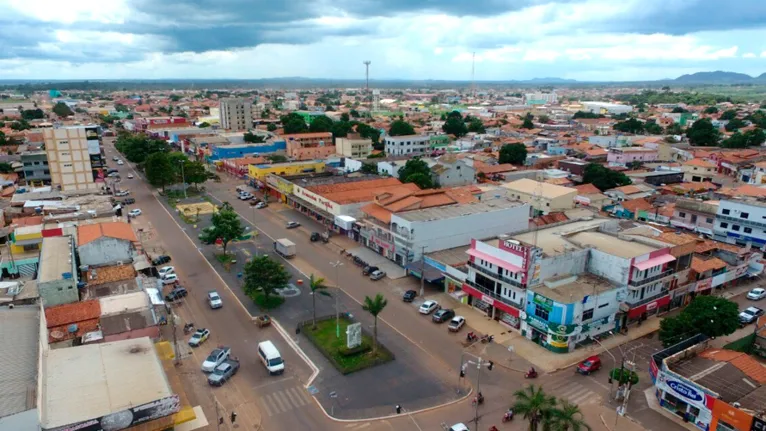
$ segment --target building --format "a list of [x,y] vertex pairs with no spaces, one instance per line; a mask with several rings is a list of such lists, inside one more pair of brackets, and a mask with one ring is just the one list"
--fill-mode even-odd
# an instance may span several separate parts
[[599,114],[607,114],[616,115],[624,113],[629,113],[633,111],[633,106],[603,102],[585,101],[587,102],[581,102],[582,108],[583,111],[588,112]]
[[673,215],[670,221],[671,226],[680,227],[695,232],[707,235],[712,237],[715,220],[718,209],[718,202],[712,201],[706,201],[683,198],[679,198],[676,203]]
[[41,352],[41,334],[45,334],[41,327],[41,313],[39,305],[17,306],[13,308],[3,306],[0,310],[0,319],[3,323],[0,327],[0,332],[4,345],[2,350],[3,364],[0,379],[3,383],[3,389],[0,393],[0,430],[39,430],[40,405],[38,399],[43,382],[39,373],[38,365]]
[[[97,191],[99,187],[94,180],[99,177],[94,175],[89,148],[93,146],[99,147],[98,135],[96,127],[73,126],[44,129],[45,146],[51,179],[51,184],[58,187],[62,191]],[[103,175],[100,179],[103,181]]]
[[153,308],[149,295],[144,290],[130,293],[103,297],[99,299],[101,311],[100,322],[100,330],[103,341],[107,342],[145,337],[155,340],[160,339],[159,321],[159,314]]
[[46,151],[35,151],[33,152],[26,152],[21,154],[21,162],[23,165],[23,174],[27,184],[32,186],[47,185],[51,183],[51,176]]
[[458,159],[454,155],[448,154],[442,156],[437,159],[424,159],[430,168],[433,182],[441,187],[453,187],[469,185],[475,183],[475,176],[476,172],[474,168],[463,159]]
[[220,101],[219,115],[221,127],[226,130],[238,131],[245,130],[250,130],[253,126],[251,107],[251,101],[239,98],[225,98]]
[[657,160],[658,151],[656,149],[641,147],[616,147],[610,149],[607,156],[607,162],[611,164],[621,165],[625,165],[636,162],[643,163],[653,162]]
[[335,154],[336,148],[333,142],[333,137],[331,132],[323,132],[319,133],[304,133],[280,136],[285,141],[287,156],[294,160],[302,161],[305,160],[313,160],[324,159],[331,155]]
[[632,173],[627,173],[627,176],[635,183],[645,183],[654,186],[662,186],[664,185],[682,183],[684,174],[683,172],[668,170],[655,170],[657,171]]
[[405,136],[387,136],[384,138],[385,152],[387,156],[403,156],[401,155],[412,156],[424,155],[429,152],[431,143],[431,137],[426,135],[407,135]]
[[132,229],[128,223],[120,222],[109,222],[93,224],[83,224],[77,227],[78,241],[78,252],[80,259],[81,279],[87,282],[89,286],[96,286],[135,278],[134,258],[136,257],[136,247],[137,239]]
[[130,121],[130,120],[122,122],[127,130],[138,132],[156,132],[159,130],[168,129],[187,128],[191,126],[187,118],[181,117],[140,117]]
[[565,187],[528,179],[520,179],[500,186],[507,190],[508,197],[529,204],[534,211],[534,216],[548,214],[552,212],[558,212],[574,208],[574,202],[577,195],[577,189]]
[[344,138],[336,138],[335,145],[337,155],[338,154],[345,157],[356,158],[366,158],[371,154],[373,149],[372,140],[368,138],[363,138],[357,134],[350,134]]
[[99,330],[101,310],[99,300],[86,300],[67,304],[63,304],[45,308],[45,313],[47,329],[47,339],[53,348],[63,348],[75,346],[79,344],[87,334],[95,332]]
[[73,240],[71,236],[45,237],[42,242],[37,282],[39,293],[45,307],[71,303],[79,301],[79,295],[77,287],[77,274]]
[[683,178],[684,182],[712,182],[713,178],[716,174],[717,168],[715,164],[699,159],[692,159],[682,164],[682,169],[684,174]]
[[554,104],[558,103],[558,97],[555,92],[547,93],[538,92],[536,93],[527,93],[523,95],[523,100],[525,105],[539,105]]
[[232,159],[253,156],[257,156],[283,152],[286,151],[286,143],[283,141],[275,141],[271,143],[261,144],[222,145],[215,145],[210,148],[209,153],[208,160],[212,162],[227,159]]
[[766,243],[766,201],[762,198],[733,198],[721,200],[718,206],[713,234],[715,240],[733,244],[744,245],[750,244],[759,248],[763,247]]
[[251,182],[255,182],[262,186],[265,185],[266,177],[271,174],[279,176],[285,176],[314,173],[322,173],[325,169],[325,162],[320,160],[313,160],[311,161],[304,161],[268,164],[249,165],[248,170],[248,176]]

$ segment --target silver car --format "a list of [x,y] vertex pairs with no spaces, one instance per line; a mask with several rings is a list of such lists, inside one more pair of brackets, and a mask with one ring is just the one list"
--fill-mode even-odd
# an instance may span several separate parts
[[371,273],[369,277],[371,280],[376,281],[381,279],[385,277],[386,275],[386,273],[382,271],[378,270],[376,270]]
[[209,291],[208,294],[208,302],[211,309],[217,309],[222,307],[222,300],[219,294],[215,291]]

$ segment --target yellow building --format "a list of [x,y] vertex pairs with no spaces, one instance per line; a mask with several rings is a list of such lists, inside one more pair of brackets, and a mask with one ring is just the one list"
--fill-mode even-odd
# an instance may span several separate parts
[[282,163],[268,164],[250,165],[248,169],[249,178],[257,180],[262,183],[266,183],[266,176],[270,174],[281,175],[295,175],[316,172],[323,172],[325,169],[325,162],[321,160],[312,160],[310,161],[303,161]]
[[38,251],[42,243],[43,237],[42,233],[43,225],[31,225],[19,227],[14,230],[10,245],[12,254],[20,255],[26,253]]

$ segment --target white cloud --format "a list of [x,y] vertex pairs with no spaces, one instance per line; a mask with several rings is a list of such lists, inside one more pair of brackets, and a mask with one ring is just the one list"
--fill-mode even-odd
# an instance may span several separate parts
[[755,58],[756,56],[757,55],[751,52],[747,52],[749,53],[745,53],[741,56],[744,58]]

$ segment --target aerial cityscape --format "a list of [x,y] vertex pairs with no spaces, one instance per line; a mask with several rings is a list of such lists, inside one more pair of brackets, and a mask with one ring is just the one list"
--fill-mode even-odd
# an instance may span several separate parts
[[705,0],[669,1],[376,2],[282,3],[171,1],[60,2],[0,0],[0,311],[3,365],[0,375],[0,431],[233,430],[447,431],[510,430],[555,431],[766,431],[766,45],[766,3],[747,0],[730,7]]

